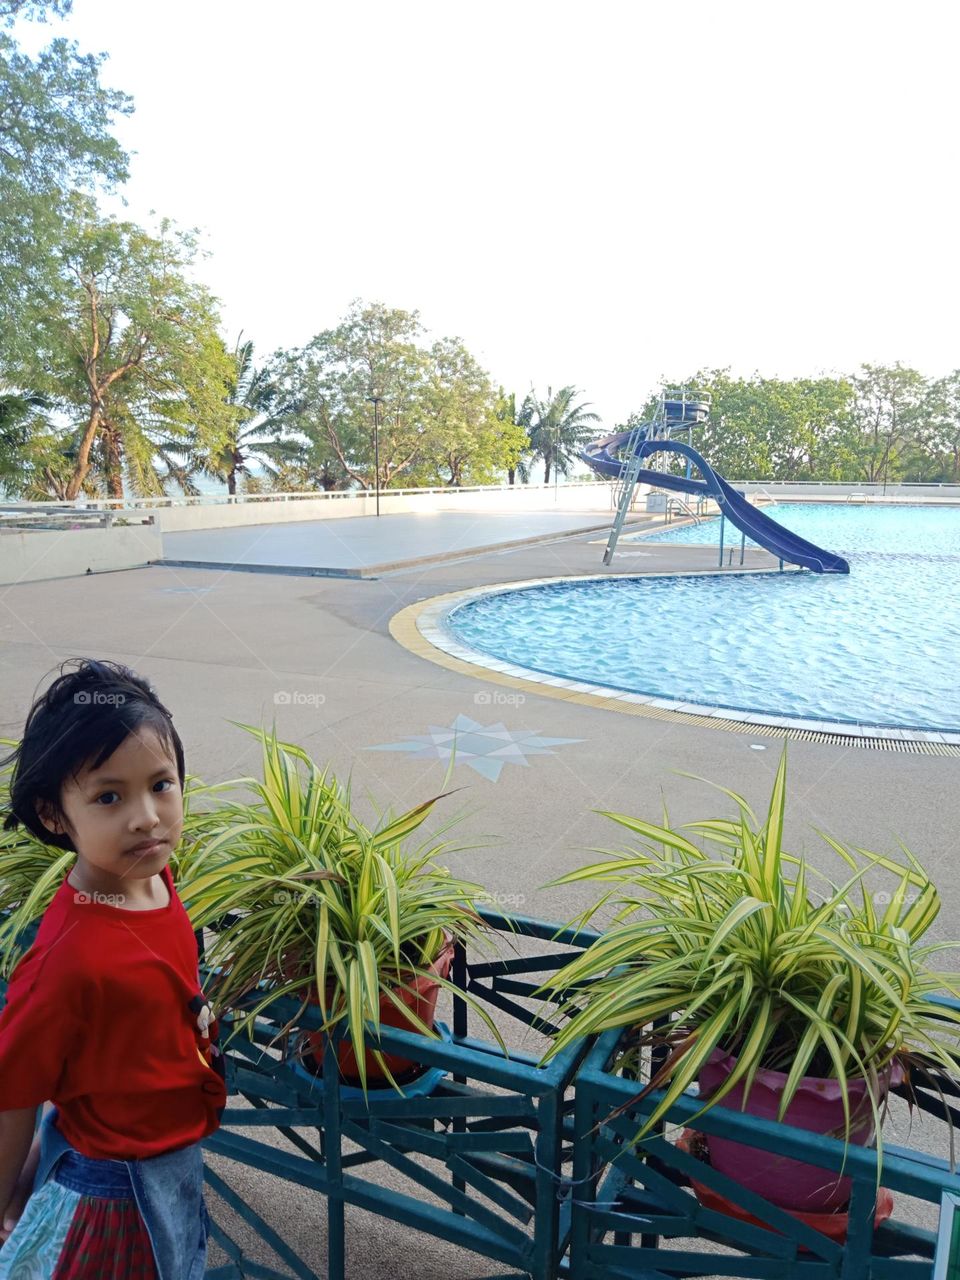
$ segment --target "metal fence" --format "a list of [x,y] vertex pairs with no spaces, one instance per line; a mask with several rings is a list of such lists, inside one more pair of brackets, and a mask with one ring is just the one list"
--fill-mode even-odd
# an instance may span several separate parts
[[154,516],[145,511],[132,509],[125,505],[105,510],[79,508],[61,504],[0,504],[0,532],[49,531],[61,532],[69,530],[101,529],[125,526],[148,526],[154,524]]

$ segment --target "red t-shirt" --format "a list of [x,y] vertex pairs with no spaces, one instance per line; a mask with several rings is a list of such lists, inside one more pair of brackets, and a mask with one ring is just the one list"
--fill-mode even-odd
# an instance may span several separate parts
[[216,1129],[227,1098],[217,1029],[200,987],[196,938],[167,866],[161,874],[171,897],[166,907],[141,911],[128,911],[88,897],[64,880],[43,917],[35,941],[13,970],[0,1023],[0,1111],[34,1106],[50,1100],[58,1107],[58,1128],[76,1150],[91,1158],[142,1159],[198,1142]]

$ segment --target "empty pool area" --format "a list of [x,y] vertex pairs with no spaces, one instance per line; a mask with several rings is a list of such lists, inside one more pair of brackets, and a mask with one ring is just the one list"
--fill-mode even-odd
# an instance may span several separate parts
[[561,508],[556,511],[482,513],[443,511],[293,522],[163,533],[163,563],[170,565],[346,577],[363,577],[408,563],[449,557],[504,545],[517,544],[603,528],[610,518],[606,511],[566,511]]

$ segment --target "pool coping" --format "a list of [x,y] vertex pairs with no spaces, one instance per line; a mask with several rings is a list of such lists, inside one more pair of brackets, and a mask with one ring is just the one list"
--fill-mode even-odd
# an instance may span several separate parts
[[[459,641],[445,626],[447,617],[457,608],[472,599],[561,582],[606,581],[610,575],[587,574],[546,577],[462,589],[423,600],[402,609],[390,619],[390,635],[407,650],[444,668],[533,694],[632,715],[765,737],[775,737],[922,754],[960,756],[960,733],[856,724],[770,715],[611,689],[602,685],[543,674],[526,667],[496,659]],[[779,569],[696,570],[622,575],[633,579],[772,574],[781,574]]]

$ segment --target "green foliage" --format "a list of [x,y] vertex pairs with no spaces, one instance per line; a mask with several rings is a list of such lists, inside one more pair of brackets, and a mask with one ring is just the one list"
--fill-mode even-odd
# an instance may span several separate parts
[[82,55],[75,44],[57,38],[33,60],[20,51],[11,35],[0,32],[0,174],[34,192],[65,191],[79,187],[88,189],[97,182],[116,183],[126,178],[126,156],[110,132],[114,116],[132,111],[131,100],[123,93],[106,89],[99,84],[99,72],[107,55]]
[[0,494],[19,489],[22,481],[25,458],[34,440],[43,438],[48,428],[47,411],[49,407],[47,401],[41,396],[0,391]]
[[418,314],[357,301],[338,327],[320,333],[303,349],[288,353],[277,365],[289,426],[308,442],[305,465],[371,490],[375,484],[374,397],[378,422],[380,488],[401,484],[456,484],[490,478],[512,466],[523,441],[496,416],[496,395],[488,377],[458,338],[442,338],[426,347]]
[[[429,966],[439,952],[446,932],[460,939],[480,939],[484,928],[473,904],[481,886],[457,879],[435,860],[450,846],[431,843],[410,851],[404,845],[432,811],[434,798],[370,830],[353,812],[349,790],[315,764],[304,751],[263,730],[240,726],[261,740],[263,778],[244,778],[219,788],[243,787],[253,800],[221,804],[210,813],[201,835],[181,860],[181,893],[195,928],[214,924],[234,912],[238,917],[216,934],[205,955],[208,965],[223,968],[211,995],[221,1007],[243,1006],[235,1027],[252,1032],[256,1013],[280,995],[300,996],[303,1011],[316,996],[327,1032],[341,1024],[352,1045],[365,1087],[364,1025],[379,1030],[381,998],[400,1006],[399,990],[408,989],[415,976],[430,977]],[[406,1011],[409,1019],[424,1035],[434,1033]],[[381,1053],[374,1057],[390,1079]]]
[[[83,55],[74,43],[57,38],[34,59],[22,53],[10,31],[0,31],[0,358],[11,363],[30,354],[32,333],[23,325],[22,308],[28,298],[38,301],[46,292],[51,252],[60,240],[64,202],[73,191],[113,185],[125,179],[127,157],[111,133],[113,119],[133,110],[126,94],[104,88],[98,79],[105,55]],[[47,5],[6,0],[0,9],[0,22],[18,17],[60,16],[70,7],[64,3]]]
[[919,478],[923,470],[932,464],[934,469],[933,478],[954,483],[960,483],[960,368],[943,378],[930,383],[927,388],[915,449],[903,457],[903,469],[906,479]]
[[849,476],[855,466],[855,434],[852,418],[852,388],[847,380],[840,378],[798,379],[787,381],[757,376],[751,379],[733,378],[725,370],[702,370],[680,385],[695,385],[712,394],[711,420],[694,436],[695,446],[719,472],[735,479],[834,480]]
[[526,443],[525,431],[497,417],[497,403],[489,377],[457,338],[445,338],[433,344],[427,355],[422,400],[422,418],[426,440],[422,459],[414,474],[428,484],[446,483],[452,486],[495,481],[516,462]]
[[261,479],[251,475],[250,464],[256,460],[267,474],[267,483],[278,480],[282,469],[297,465],[301,460],[302,445],[283,435],[287,415],[280,401],[280,389],[271,367],[254,365],[254,345],[252,341],[242,343],[238,340],[231,361],[225,400],[230,413],[224,438],[205,452],[195,434],[191,433],[182,441],[172,440],[162,452],[170,476],[188,495],[199,492],[195,479],[199,473],[223,481],[230,495],[236,494],[238,477],[243,479],[245,492],[263,492]]
[[[930,381],[915,370],[896,364],[889,366],[865,365],[848,377],[801,378],[785,380],[760,377],[733,378],[728,370],[701,370],[678,385],[696,385],[711,393],[713,402],[710,421],[694,435],[694,444],[715,468],[732,479],[871,482],[922,481],[960,481],[960,370]],[[627,426],[649,419],[657,401],[652,397],[641,411],[631,415]]]
[[218,334],[216,307],[207,290],[190,277],[197,254],[194,238],[163,221],[156,236],[131,223],[100,217],[89,200],[76,195],[65,206],[61,238],[47,263],[45,291],[24,299],[19,316],[33,338],[30,356],[22,362],[17,380],[44,393],[73,416],[78,426],[70,447],[75,461],[64,495],[68,500],[81,491],[95,465],[113,496],[122,497],[124,477],[136,493],[162,493],[156,457],[184,442],[210,450],[218,448],[236,420],[237,408],[229,402],[228,388],[236,367]]
[[506,466],[508,483],[513,485],[518,477],[524,483],[529,482],[531,456],[529,436],[520,416],[517,406],[515,393],[506,393],[502,386],[498,391],[494,407],[494,415],[503,439],[507,443],[508,455]]
[[51,17],[65,18],[72,10],[72,0],[0,0],[0,23],[11,25],[17,18],[45,22]]
[[892,366],[864,365],[859,373],[853,377],[854,411],[860,442],[858,453],[864,480],[874,482],[899,478],[902,473],[901,462],[908,443],[915,436],[923,415],[926,387],[924,380],[916,370],[905,368],[898,363]]
[[552,470],[563,476],[568,475],[581,450],[596,430],[590,425],[599,421],[598,415],[588,410],[588,405],[573,403],[579,393],[573,385],[567,385],[555,393],[548,386],[546,396],[543,400],[532,390],[524,399],[518,419],[527,432],[530,454],[544,461],[544,483],[549,484]]
[[[960,1062],[960,1014],[930,1001],[938,993],[960,996],[956,975],[931,968],[935,955],[958,944],[922,942],[940,909],[939,893],[909,851],[903,863],[823,837],[840,862],[843,878],[834,882],[782,848],[786,787],[786,752],[778,768],[766,821],[760,823],[743,798],[727,791],[738,807],[739,818],[695,822],[676,829],[617,814],[606,815],[640,839],[639,847],[561,877],[556,884],[596,881],[613,886],[581,921],[612,903],[615,922],[603,937],[558,973],[547,989],[565,996],[569,1020],[553,1042],[549,1057],[580,1036],[616,1027],[644,1028],[644,1041],[666,1043],[672,1051],[649,1087],[665,1090],[641,1131],[648,1132],[693,1082],[715,1049],[737,1055],[737,1066],[703,1109],[715,1105],[739,1083],[748,1094],[760,1067],[786,1071],[781,1120],[805,1074],[865,1079],[875,1115],[882,1098],[882,1080],[892,1063],[955,1073]],[[865,878],[874,869],[894,874],[897,883],[887,905],[878,907]],[[650,1029],[657,1019],[670,1019],[668,1029]]]

